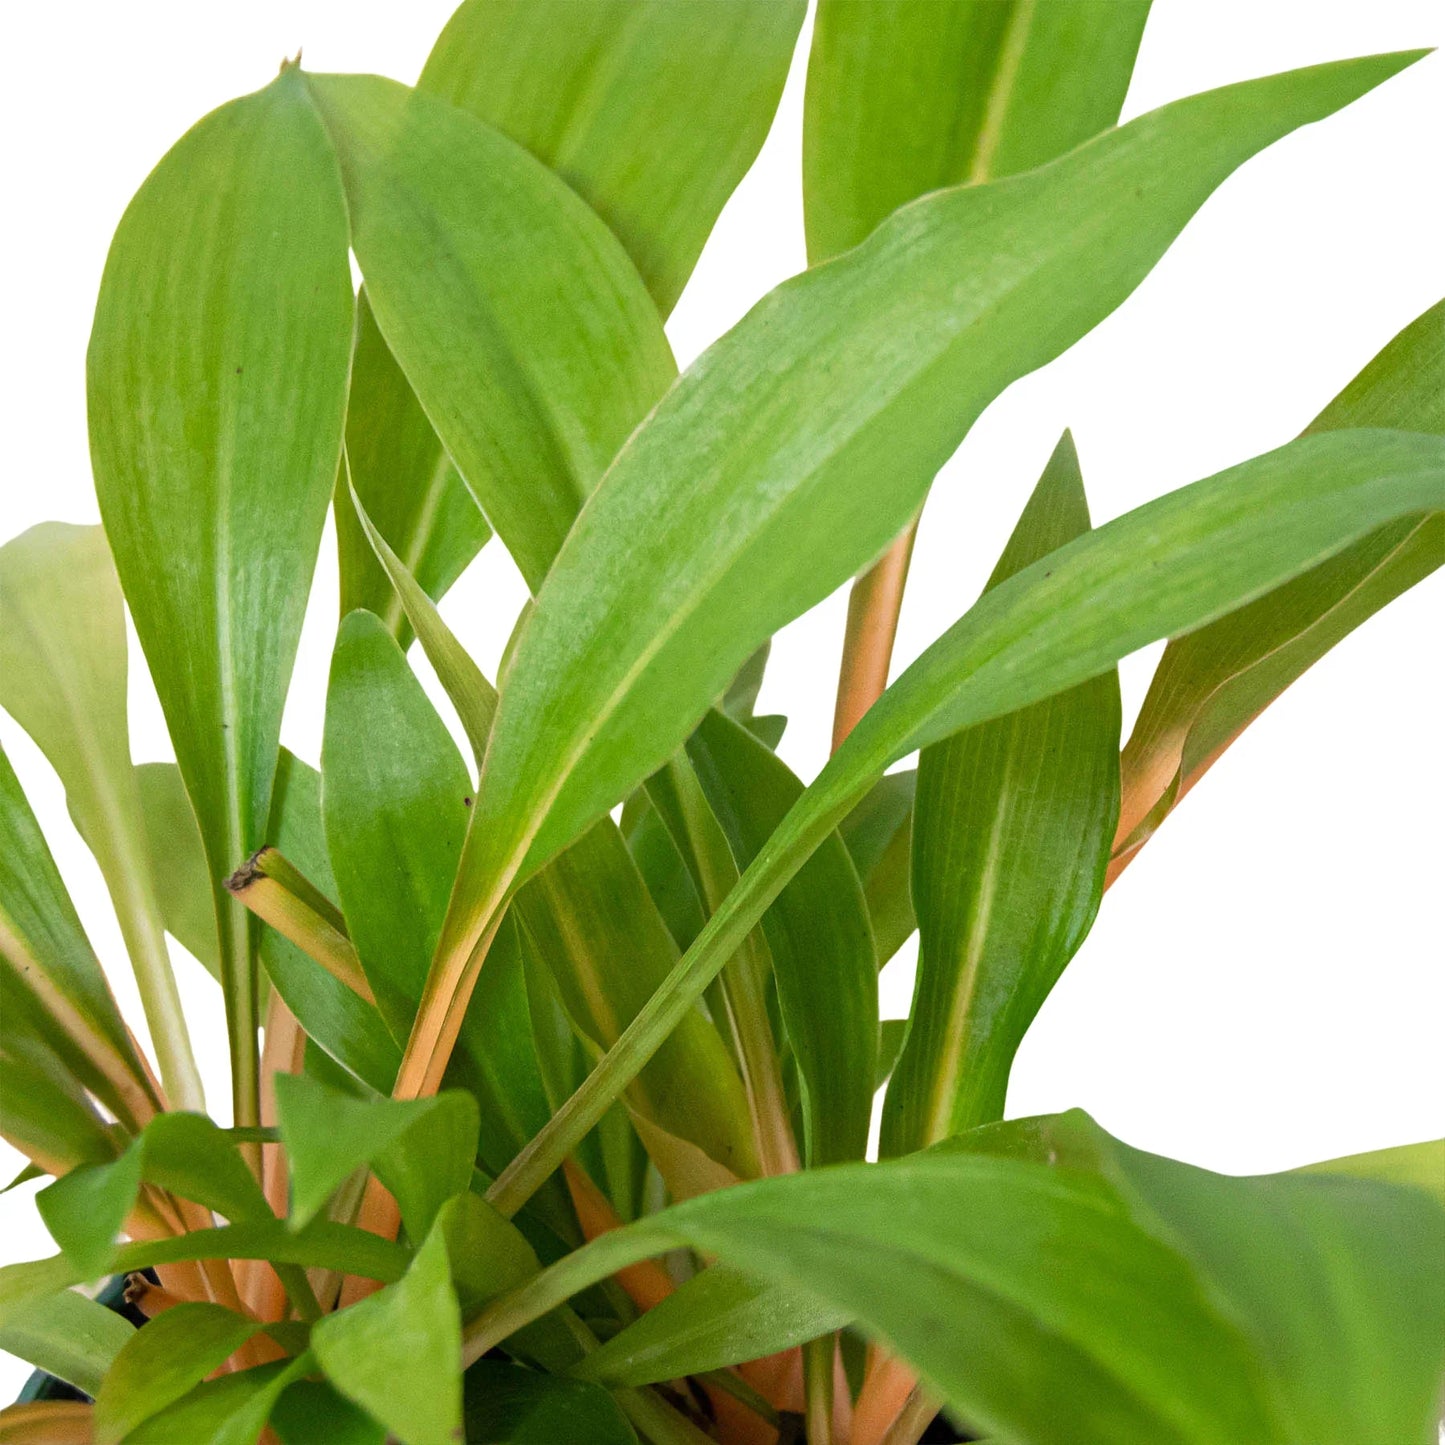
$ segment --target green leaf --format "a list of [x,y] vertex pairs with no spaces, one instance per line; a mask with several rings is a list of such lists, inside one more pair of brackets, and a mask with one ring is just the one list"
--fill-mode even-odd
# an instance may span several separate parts
[[726,199],[752,163],[771,124],[806,7],[801,0],[733,0],[725,5],[685,0],[607,0],[582,6],[563,0],[466,0],[446,25],[418,85],[503,131],[561,174],[621,238],[664,316],[675,302]]
[[338,149],[350,208],[352,240],[378,327],[469,488],[532,588],[538,587],[577,510],[618,448],[676,372],[654,307],[622,248],[595,214],[551,172],[513,142],[464,112],[378,77],[306,77]]
[[102,529],[45,522],[0,547],[0,701],[42,749],[65,787],[70,814],[96,859],[109,890],[132,963],[165,1090],[175,1108],[202,1108],[203,1095],[163,934],[161,911],[151,870],[140,797],[131,760],[127,716],[127,652],[122,595]]
[[174,1445],[183,1439],[190,1445],[255,1445],[279,1396],[312,1366],[305,1356],[295,1360],[273,1362],[202,1383],[181,1399],[144,1422],[126,1437],[126,1445]]
[[460,1323],[456,1296],[451,1285],[445,1241],[438,1231],[427,1239],[404,1278],[395,1285],[324,1319],[312,1332],[312,1349],[334,1385],[409,1445],[455,1445],[461,1434],[462,1411]]
[[1315,1174],[1342,1175],[1426,1189],[1445,1206],[1445,1138],[1413,1144],[1382,1149],[1303,1166],[1298,1172]]
[[[1258,714],[1323,655],[1378,610],[1445,562],[1445,519],[1438,516],[1398,519],[1279,589],[1185,637],[1169,642],[1122,757],[1123,803],[1116,870],[1142,846],[1168,814]],[[1400,332],[1310,425],[1306,434],[1362,427],[1391,427],[1445,435],[1445,304],[1442,300]]]
[[492,1307],[467,1329],[472,1353],[571,1292],[637,1259],[686,1242],[761,1278],[796,1288],[853,1317],[921,1373],[926,1385],[975,1428],[1037,1445],[1213,1445],[1224,1439],[1279,1445],[1349,1445],[1360,1440],[1427,1441],[1434,1430],[1445,1337],[1445,1211],[1416,1190],[1288,1175],[1233,1180],[1124,1147],[1079,1114],[962,1136],[947,1148],[878,1165],[848,1165],[749,1184],[697,1199],[597,1240]]
[[913,808],[916,786],[916,771],[908,770],[882,776],[839,826],[838,831],[850,853],[865,889],[880,968],[892,958],[917,928],[911,889]]
[[161,914],[165,929],[219,981],[220,955],[211,882],[196,820],[178,768],[172,763],[157,762],[138,765],[135,769],[152,872],[156,878]]
[[[881,1152],[903,1154],[1002,1116],[1013,1056],[1033,1018],[1090,929],[1102,897],[1104,877],[1118,816],[1120,701],[1117,673],[1111,669],[1069,690],[926,747],[920,754],[913,824],[913,895],[919,923],[920,947],[910,1030],[884,1105]],[[1089,530],[1089,513],[1072,437],[1064,433],[987,585],[990,589]]]
[[540,1374],[501,1360],[480,1360],[464,1376],[464,1425],[466,1445],[554,1445],[560,1441],[584,1442],[588,1445],[637,1445],[637,1437],[615,1400],[598,1385],[575,1379]]
[[469,1187],[476,1152],[477,1108],[473,1098],[455,1090],[423,1100],[355,1099],[304,1075],[278,1075],[275,1082],[278,1120],[292,1170],[291,1223],[299,1229],[317,1216],[339,1184],[359,1168],[370,1166],[396,1197],[409,1235],[416,1241],[426,1236],[440,1204]]
[[407,1037],[439,933],[466,830],[472,784],[457,748],[390,632],[373,613],[362,611],[349,614],[341,625],[333,655],[327,696],[323,748],[323,808],[327,845],[348,930],[384,1017],[399,1042]]
[[1125,98],[1150,0],[956,0],[943,6],[931,0],[820,0],[815,20],[804,109],[804,195],[809,257],[815,263],[857,245],[893,210],[927,192],[962,183],[978,183],[1035,169],[1115,124]]
[[182,1398],[220,1367],[262,1328],[260,1323],[211,1303],[183,1303],[161,1313],[130,1337],[96,1397],[95,1426],[96,1445],[117,1445],[146,1420]]
[[[868,1140],[878,1033],[877,967],[866,904],[854,867],[840,839],[827,838],[764,915],[763,926],[772,959],[782,1019],[800,1074],[808,1165],[863,1157]],[[760,739],[718,710],[706,715],[687,746],[706,797],[727,837],[740,870],[750,864],[803,791],[803,785]]]
[[875,1073],[875,1089],[882,1088],[888,1081],[895,1069],[905,1043],[909,1025],[908,1018],[880,1019],[877,1063]]
[[284,1445],[385,1445],[386,1429],[322,1380],[298,1380],[288,1387],[277,1401],[271,1413],[271,1426]]
[[722,1263],[703,1270],[575,1366],[572,1375],[616,1388],[677,1379],[774,1354],[844,1327],[852,1318],[789,1285],[764,1281]]
[[39,1162],[41,1174],[61,1174],[80,1163],[106,1161],[114,1156],[115,1148],[109,1127],[86,1096],[66,1057],[50,1048],[32,1032],[22,1037],[16,1026],[21,1009],[11,988],[15,975],[7,966],[0,968],[0,1061],[4,1067],[4,1088],[0,1090],[0,1134],[26,1157]]
[[116,231],[102,281],[87,363],[91,449],[102,519],[197,817],[217,895],[237,1123],[255,1123],[256,986],[244,912],[221,890],[220,881],[264,841],[283,707],[321,533],[339,462],[353,321],[345,200],[334,155],[295,70],[287,69],[271,86],[208,115],[166,155],[133,199]]
[[336,516],[342,617],[359,608],[376,613],[404,648],[411,638],[406,611],[389,576],[378,561],[350,496],[353,487],[365,510],[429,598],[440,599],[490,536],[490,529],[439,441],[380,333],[363,290],[358,300],[357,329],[346,424],[346,466],[336,490]]
[[120,1314],[70,1289],[35,1301],[15,1314],[0,1331],[0,1349],[94,1397],[113,1362],[136,1331]]
[[99,1279],[106,1271],[118,1237],[138,1195],[142,1178],[143,1148],[138,1141],[112,1163],[82,1165],[70,1171],[36,1194],[35,1205],[53,1239],[83,1280]]
[[891,764],[915,749],[1088,681],[1151,640],[1191,631],[1282,584],[1395,518],[1445,506],[1445,445],[1438,438],[1365,430],[1308,437],[1156,500],[1090,532],[991,589],[886,691],[810,786],[678,966],[583,1086],[494,1187],[491,1197],[513,1208],[618,1095],[678,1017],[693,1004],[781,888]]
[[519,641],[490,744],[477,807],[433,981],[439,998],[450,997],[473,948],[521,869],[540,865],[668,758],[760,642],[876,556],[915,513],[935,473],[984,407],[1011,381],[1055,357],[1123,301],[1214,187],[1252,154],[1297,126],[1327,115],[1411,61],[1402,56],[1345,62],[1237,85],[1171,104],[1019,178],[938,193],[899,213],[853,253],[783,284],[697,362],[630,439],[570,535]]

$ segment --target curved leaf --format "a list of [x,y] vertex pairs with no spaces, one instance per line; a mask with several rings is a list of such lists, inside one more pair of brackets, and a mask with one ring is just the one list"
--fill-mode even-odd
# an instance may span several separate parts
[[126,1437],[126,1445],[173,1445],[183,1439],[190,1445],[256,1445],[274,1404],[286,1388],[312,1368],[308,1357],[266,1364],[204,1382],[182,1398],[145,1421]]
[[112,1364],[135,1333],[135,1327],[115,1311],[70,1289],[35,1301],[12,1316],[0,1331],[0,1349],[67,1383],[94,1398]]
[[589,1445],[637,1445],[637,1437],[617,1404],[605,1390],[582,1380],[541,1374],[502,1360],[480,1360],[464,1376],[464,1424],[466,1445],[550,1445],[562,1441],[585,1442]]
[[1441,1204],[1445,1206],[1445,1138],[1383,1149],[1302,1166],[1298,1172],[1342,1175],[1428,1189]]
[[87,361],[91,449],[102,518],[201,830],[217,899],[237,1123],[256,1123],[256,983],[244,915],[219,882],[264,841],[284,702],[341,443],[353,318],[345,200],[334,155],[297,74],[289,68],[267,89],[228,104],[199,123],[160,162],[130,204],[113,240],[101,287]]

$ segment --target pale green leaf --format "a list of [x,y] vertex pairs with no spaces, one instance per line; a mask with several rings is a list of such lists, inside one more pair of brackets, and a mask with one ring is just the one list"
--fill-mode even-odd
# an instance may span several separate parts
[[149,856],[157,890],[164,928],[214,976],[220,979],[220,955],[216,929],[212,888],[202,843],[184,783],[174,763],[139,764],[136,769]]
[[36,1301],[14,1314],[0,1331],[0,1349],[94,1397],[112,1364],[135,1333],[134,1326],[116,1312],[70,1289]]
[[1298,1171],[1303,1173],[1341,1175],[1427,1189],[1441,1204],[1445,1206],[1445,1138],[1408,1145],[1397,1146],[1305,1165]]

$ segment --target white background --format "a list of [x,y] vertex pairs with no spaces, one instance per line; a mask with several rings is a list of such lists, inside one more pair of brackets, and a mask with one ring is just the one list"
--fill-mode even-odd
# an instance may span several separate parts
[[[1257,1171],[1445,1133],[1439,1029],[1445,1006],[1440,936],[1440,577],[1408,594],[1336,649],[1253,726],[1126,873],[1020,1052],[1008,1104],[1015,1115],[1081,1105],[1128,1142],[1226,1171]],[[1132,299],[1066,357],[1010,389],[984,416],[940,479],[924,516],[894,673],[971,603],[1061,428],[1074,428],[1097,521],[1288,440],[1403,325],[1445,293],[1445,59],[1434,55],[1340,114],[1282,141],[1223,185]],[[303,46],[309,68],[379,71],[410,82],[451,9],[450,0],[254,0],[245,6],[154,0],[89,4],[6,7],[3,118],[8,221],[0,236],[6,330],[0,539],[47,518],[95,521],[83,403],[83,357],[96,287],[115,220],[155,160],[206,109],[267,82],[280,59]],[[1441,42],[1445,9],[1433,0],[1155,0],[1124,119],[1191,92],[1312,62]],[[768,146],[730,203],[668,328],[683,365],[804,261],[798,175],[805,36]],[[841,592],[779,637],[762,705],[792,718],[781,752],[806,777],[824,758],[844,604]],[[59,786],[31,742],[2,714],[0,730],[136,1031],[145,1031],[100,877],[68,823]],[[335,612],[335,565],[328,531],[283,736],[314,762]],[[490,671],[523,591],[495,543],[450,595],[442,610]],[[212,1108],[223,1118],[228,1098],[219,998],[197,964],[174,950]],[[0,1261],[52,1252],[30,1204],[33,1185],[0,1197]],[[131,719],[137,761],[170,755],[149,680],[133,675]],[[885,971],[884,1014],[907,1013],[912,952]],[[1158,648],[1125,662],[1126,718],[1140,701]],[[0,1356],[0,1400],[12,1398],[28,1367]],[[0,1145],[0,1173],[20,1164]]]

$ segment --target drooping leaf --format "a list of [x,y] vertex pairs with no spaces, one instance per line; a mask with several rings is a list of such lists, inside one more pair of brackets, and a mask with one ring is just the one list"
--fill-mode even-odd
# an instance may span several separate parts
[[[908,1037],[887,1094],[881,1140],[884,1154],[906,1153],[1002,1116],[1012,1057],[1040,1006],[1087,934],[1099,906],[1118,813],[1120,702],[1117,674],[1111,669],[1073,688],[927,747],[920,753],[912,833],[913,893],[921,945]],[[1089,530],[1088,508],[1072,438],[1064,433],[987,585],[992,588]]]
[[688,0],[606,0],[580,7],[569,0],[465,0],[442,32],[418,85],[505,132],[554,169],[600,214],[623,243],[664,316],[675,302],[725,201],[760,149],[780,96],[805,8],[801,0],[735,0],[725,5]]
[[378,328],[483,512],[534,589],[539,585],[577,510],[626,436],[672,380],[675,370],[655,308],[621,246],[587,205],[541,163],[491,127],[433,98],[376,77],[305,77],[338,149],[350,207],[351,236]]
[[879,966],[887,963],[917,928],[911,890],[913,805],[916,787],[916,772],[912,769],[883,776],[837,829],[853,859],[867,898]]
[[174,764],[160,762],[137,765],[136,772],[149,856],[164,926],[215,978],[220,979],[220,953],[216,931],[212,888],[198,827],[178,769]]
[[[1167,646],[1122,757],[1123,803],[1114,871],[1116,875],[1221,754],[1261,711],[1333,646],[1390,601],[1445,562],[1445,518],[1432,516],[1398,519],[1281,588]],[[1445,304],[1442,300],[1400,332],[1310,425],[1306,434],[1360,427],[1391,427],[1445,435]]]
[[[840,839],[827,839],[777,898],[763,918],[783,1022],[800,1075],[808,1164],[817,1165],[864,1157],[871,1113],[878,1029],[877,967],[866,904],[854,867]],[[739,870],[748,866],[803,791],[803,785],[763,742],[718,710],[707,714],[687,746],[704,792],[730,844]]]
[[136,1331],[133,1325],[116,1312],[72,1290],[65,1290],[29,1304],[12,1316],[0,1332],[0,1349],[94,1397],[116,1358]]
[[915,512],[937,470],[987,403],[1012,380],[1056,356],[1125,298],[1212,189],[1247,157],[1290,129],[1328,114],[1409,62],[1404,56],[1327,65],[1227,88],[1168,105],[1019,178],[941,192],[899,213],[852,253],[780,286],[691,368],[629,441],[568,538],[516,649],[433,982],[439,1001],[453,996],[472,950],[520,870],[542,864],[673,752],[758,643],[877,555]]
[[1330,1175],[1341,1175],[1421,1188],[1429,1191],[1441,1204],[1445,1206],[1445,1138],[1403,1146],[1398,1146],[1319,1162],[1302,1167],[1299,1172]]
[[370,518],[430,599],[440,599],[491,535],[489,528],[382,338],[363,290],[359,298],[345,437],[347,462],[335,499],[342,617],[359,608],[376,613],[404,648],[412,635],[401,599],[374,552],[350,496],[353,487]]
[[0,547],[0,702],[41,747],[65,787],[69,811],[105,877],[131,960],[162,1080],[172,1105],[181,1108],[203,1108],[203,1095],[166,946],[130,749],[127,716],[127,655],[122,596],[102,529],[44,522]]
[[809,257],[815,263],[849,249],[864,239],[889,212],[927,192],[962,183],[978,183],[1034,169],[1117,123],[1149,8],[1149,0],[956,0],[821,0],[815,20],[804,111],[804,195]]
[[809,787],[674,971],[583,1085],[492,1191],[511,1205],[528,1194],[628,1083],[675,1021],[694,1003],[782,887],[892,763],[923,746],[1086,682],[1152,639],[1189,632],[1279,586],[1393,519],[1445,506],[1445,442],[1424,435],[1364,430],[1306,438],[1156,500],[1085,535],[989,591],[888,689]]
[[408,1445],[453,1445],[460,1438],[462,1414],[460,1321],[456,1296],[451,1284],[445,1240],[435,1231],[420,1249],[405,1277],[393,1286],[325,1318],[312,1332],[312,1348],[332,1383]]
[[345,199],[335,157],[298,74],[289,68],[267,89],[222,107],[193,128],[163,159],[133,199],[116,232],[103,277],[87,361],[91,451],[102,518],[197,817],[217,895],[237,1122],[255,1123],[256,986],[244,915],[219,882],[264,841],[282,712],[325,514],[339,463],[353,320]]
[[479,1360],[464,1375],[464,1426],[466,1445],[551,1445],[560,1441],[586,1442],[590,1445],[637,1445],[637,1436],[611,1395],[594,1383],[526,1370],[504,1360]]
[[492,1306],[468,1328],[468,1348],[475,1351],[580,1287],[636,1259],[685,1242],[770,1281],[789,1285],[851,1316],[919,1371],[928,1387],[974,1427],[1038,1445],[1212,1445],[1224,1439],[1267,1445],[1351,1445],[1360,1439],[1426,1441],[1433,1431],[1445,1339],[1445,1210],[1416,1190],[1291,1175],[1232,1180],[1118,1145],[1083,1115],[1065,1115],[976,1142],[965,1134],[951,1147],[877,1165],[849,1165],[750,1184],[691,1201],[596,1241]]

